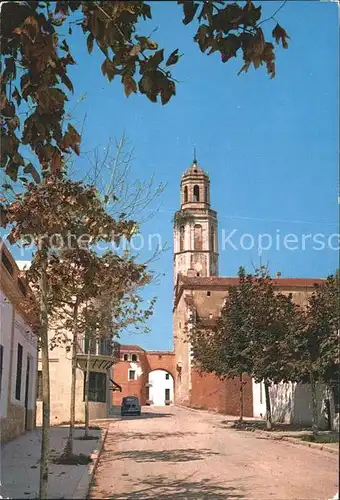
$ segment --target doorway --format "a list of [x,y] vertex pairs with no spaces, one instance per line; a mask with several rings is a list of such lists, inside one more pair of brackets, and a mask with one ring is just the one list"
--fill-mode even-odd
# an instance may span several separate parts
[[150,372],[148,377],[149,399],[151,405],[156,406],[163,406],[173,404],[174,394],[174,381],[172,375],[168,372],[162,369],[158,369]]

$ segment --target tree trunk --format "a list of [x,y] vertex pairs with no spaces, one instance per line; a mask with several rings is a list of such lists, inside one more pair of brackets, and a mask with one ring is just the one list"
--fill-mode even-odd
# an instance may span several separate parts
[[75,420],[75,409],[76,387],[77,363],[77,353],[78,331],[78,299],[74,305],[73,318],[73,323],[72,354],[71,384],[70,416],[69,434],[64,453],[65,457],[71,457],[73,454],[73,448]]
[[270,386],[268,382],[266,381],[264,381],[265,392],[266,408],[266,428],[267,430],[271,430],[272,428],[272,423],[271,406],[269,388]]
[[311,394],[312,418],[312,430],[314,438],[317,436],[318,432],[318,411],[317,406],[316,387],[316,383],[313,375],[311,372],[310,376]]
[[41,447],[40,470],[39,499],[44,500],[48,498],[48,479],[49,457],[49,440],[50,418],[50,388],[49,365],[48,325],[47,294],[48,296],[46,268],[47,270],[47,258],[45,253],[41,265],[41,271],[39,287],[40,289],[40,331],[41,353],[42,371],[42,432]]
[[241,422],[243,421],[244,409],[244,396],[243,385],[244,387],[243,380],[243,375],[242,372],[239,376],[240,389],[239,396],[239,421]]
[[87,361],[86,365],[85,382],[85,434],[86,438],[89,434],[89,384],[90,368],[91,352],[92,342],[92,338],[93,337],[89,336],[88,344]]

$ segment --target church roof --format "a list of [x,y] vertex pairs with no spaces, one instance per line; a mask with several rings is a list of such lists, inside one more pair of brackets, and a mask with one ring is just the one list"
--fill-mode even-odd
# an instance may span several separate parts
[[200,176],[208,177],[208,174],[200,167],[199,166],[196,160],[194,160],[192,164],[185,172],[182,177],[188,176],[189,175],[193,175],[197,176],[202,175]]

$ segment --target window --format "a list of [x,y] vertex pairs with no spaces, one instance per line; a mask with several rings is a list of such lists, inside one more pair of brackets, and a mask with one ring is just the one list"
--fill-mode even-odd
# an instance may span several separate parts
[[16,399],[20,401],[21,395],[21,389],[22,369],[23,349],[22,345],[18,342],[17,359],[17,367],[16,380],[16,384],[15,395]]
[[188,201],[188,188],[186,185],[184,188],[184,203],[187,203]]
[[211,296],[211,292],[209,291],[207,291],[207,296]]
[[204,200],[207,204],[208,202],[208,187],[206,184],[205,189],[205,200]]
[[40,401],[42,400],[43,391],[42,386],[42,372],[40,369],[37,374],[37,400]]
[[170,389],[168,388],[166,389],[165,390],[165,401],[169,401],[170,399]]
[[199,202],[200,200],[199,186],[197,185],[195,185],[193,189],[193,198],[195,202]]
[[3,365],[3,347],[4,346],[0,345],[0,395],[2,391],[2,383]]
[[215,228],[213,227],[211,227],[210,240],[210,249],[211,251],[215,251]]
[[136,374],[135,370],[129,370],[129,379],[130,381],[135,380],[136,380]]
[[[90,372],[89,381],[89,389],[88,400],[92,402],[101,402],[106,403],[106,374],[97,372]],[[84,399],[85,401],[86,379],[86,372],[84,375]]]
[[13,272],[14,272],[12,263],[10,261],[5,252],[3,250],[1,259],[4,266],[11,275],[13,276]]
[[169,373],[166,373],[165,375],[165,379],[168,380],[170,379],[170,377]]
[[128,354],[124,354],[123,360],[126,361],[130,360],[129,359],[129,358]]
[[199,224],[195,224],[194,227],[194,250],[202,250],[202,226]]
[[184,242],[185,230],[184,226],[181,226],[180,229],[180,251],[183,251],[184,249]]
[[137,362],[138,360],[137,355],[136,354],[132,354],[131,359],[132,362]]

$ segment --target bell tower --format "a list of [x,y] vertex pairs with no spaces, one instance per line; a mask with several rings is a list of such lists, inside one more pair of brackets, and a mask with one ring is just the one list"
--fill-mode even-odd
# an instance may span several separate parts
[[217,213],[210,208],[210,182],[208,174],[201,168],[200,168],[195,157],[192,166],[188,168],[181,178],[181,208],[175,213],[174,220],[174,280],[176,284],[178,272],[188,276],[202,276],[206,277],[218,275],[218,254],[217,221]]

